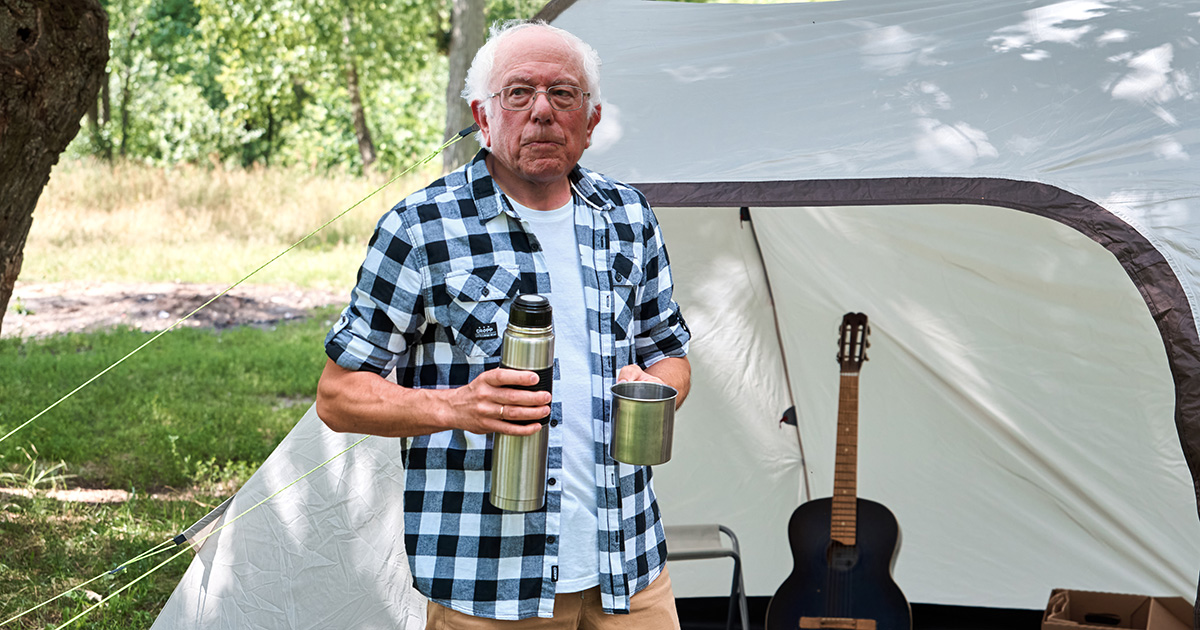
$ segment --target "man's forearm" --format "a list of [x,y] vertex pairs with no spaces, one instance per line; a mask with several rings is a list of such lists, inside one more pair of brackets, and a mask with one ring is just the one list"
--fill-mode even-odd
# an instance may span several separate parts
[[328,360],[318,384],[316,410],[319,417],[334,431],[369,434],[387,437],[409,437],[437,432],[447,428],[439,412],[443,403],[437,399],[444,391],[403,388],[374,373],[349,371]]
[[678,394],[676,398],[676,408],[680,407],[690,391],[690,378],[691,372],[690,363],[686,357],[679,358],[669,357],[655,363],[645,370],[645,372],[661,380],[666,384],[677,390]]
[[537,431],[537,426],[512,423],[539,419],[549,414],[550,393],[542,391],[526,391],[512,386],[530,386],[538,382],[535,372],[503,369],[488,370],[465,386],[446,389],[416,389],[399,386],[374,373],[348,370],[328,360],[318,384],[316,406],[318,415],[333,431],[371,434],[387,437],[410,437],[434,433],[449,429],[460,429],[479,434],[496,432],[514,435],[527,435]]

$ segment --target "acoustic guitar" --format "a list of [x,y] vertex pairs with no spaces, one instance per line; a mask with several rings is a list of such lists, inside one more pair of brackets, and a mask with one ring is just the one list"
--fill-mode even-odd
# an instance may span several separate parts
[[805,502],[795,510],[789,522],[788,532],[794,563],[793,571],[779,588],[768,604],[765,630],[829,629],[850,630],[912,630],[910,605],[890,575],[899,547],[899,527],[894,515],[884,505],[857,497],[858,389],[860,371],[866,356],[868,329],[867,316],[861,313],[847,313],[841,323],[839,344],[840,384],[833,497]]

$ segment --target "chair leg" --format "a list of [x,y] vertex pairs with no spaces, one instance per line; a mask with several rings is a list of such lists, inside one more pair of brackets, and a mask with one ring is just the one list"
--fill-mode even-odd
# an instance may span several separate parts
[[[740,572],[740,559],[734,555],[733,560],[734,564],[732,582],[727,617],[726,630],[732,630],[735,609],[739,604],[737,595],[738,591]],[[742,630],[749,630],[743,624]]]
[[740,556],[735,572],[737,581],[739,606],[740,610],[740,621],[742,626],[742,630],[750,630],[749,623],[749,613],[743,577],[740,565]]
[[726,630],[732,630],[736,607],[741,630],[749,630],[748,608],[740,563],[740,557],[733,556],[734,565],[731,590],[727,617]]

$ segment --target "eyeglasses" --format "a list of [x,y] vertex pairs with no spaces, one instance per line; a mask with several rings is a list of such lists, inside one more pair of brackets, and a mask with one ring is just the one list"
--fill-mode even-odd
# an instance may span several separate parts
[[499,96],[499,101],[502,108],[511,111],[524,111],[532,108],[536,99],[537,94],[545,94],[548,101],[552,108],[559,111],[572,111],[580,109],[583,105],[586,97],[590,97],[590,92],[586,92],[577,86],[567,85],[560,85],[552,86],[544,90],[536,90],[533,86],[519,85],[506,86],[497,93],[488,94],[489,98]]

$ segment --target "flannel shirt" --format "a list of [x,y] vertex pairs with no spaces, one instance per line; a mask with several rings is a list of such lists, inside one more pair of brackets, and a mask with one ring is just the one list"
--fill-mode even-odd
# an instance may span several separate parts
[[[520,293],[551,293],[550,276],[535,237],[512,209],[488,173],[482,150],[470,163],[408,197],[380,219],[348,306],[325,340],[328,356],[345,369],[373,371],[409,388],[445,388],[465,385],[485,370],[498,366],[502,334],[512,300]],[[587,325],[590,339],[594,449],[596,465],[599,563],[602,606],[606,613],[628,613],[631,598],[661,573],[666,557],[665,539],[652,487],[651,468],[618,463],[609,456],[611,387],[620,368],[635,361],[645,368],[666,357],[685,357],[690,335],[672,295],[671,273],[659,226],[644,196],[634,189],[577,165],[569,176],[576,199],[576,230],[582,261],[587,322],[555,322],[556,326]],[[489,502],[492,436],[454,430],[405,440],[405,543],[416,588],[432,601],[470,615],[508,620],[553,615],[560,525],[561,484],[550,483],[544,509],[529,513],[502,512]],[[547,476],[552,480],[562,473],[561,404],[552,402]]]

